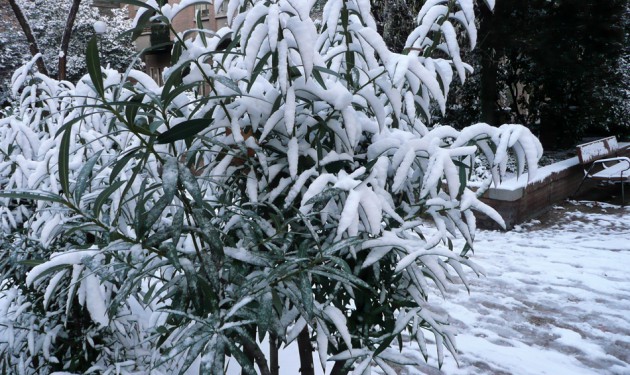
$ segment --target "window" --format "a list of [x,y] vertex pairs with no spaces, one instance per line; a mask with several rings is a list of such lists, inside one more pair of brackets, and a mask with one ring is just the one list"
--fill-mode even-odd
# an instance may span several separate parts
[[210,14],[210,4],[198,4],[200,5],[196,5],[195,8],[199,13],[200,11],[200,16],[203,18],[209,18]]
[[149,67],[149,74],[152,79],[160,86],[164,85],[163,84],[163,81],[162,76],[163,68],[153,67]]
[[225,17],[227,16],[227,12],[224,5],[226,4],[224,3],[222,3],[217,11],[216,17]]

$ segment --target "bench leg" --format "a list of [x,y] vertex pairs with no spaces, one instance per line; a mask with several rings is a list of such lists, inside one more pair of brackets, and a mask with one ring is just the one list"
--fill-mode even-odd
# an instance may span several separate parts
[[588,175],[585,175],[581,182],[580,183],[576,191],[574,192],[573,197],[577,199],[577,195],[586,179],[587,179]]

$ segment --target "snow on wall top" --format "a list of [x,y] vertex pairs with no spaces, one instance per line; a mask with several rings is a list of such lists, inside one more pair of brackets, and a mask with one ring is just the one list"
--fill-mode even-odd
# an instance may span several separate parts
[[525,187],[529,184],[533,184],[541,181],[555,173],[558,173],[571,167],[579,164],[579,159],[576,157],[575,157],[548,165],[538,169],[533,179],[528,182],[529,178],[528,173],[525,173],[519,177],[508,178],[495,189],[509,190],[514,191]]
[[[533,179],[528,182],[529,178],[528,173],[525,173],[519,177],[515,177],[504,180],[501,184],[493,189],[507,190],[514,191],[525,187],[529,184],[533,184],[542,181],[553,174],[558,173],[571,167],[579,164],[583,164],[614,151],[622,147],[630,146],[630,143],[625,143],[619,144],[614,136],[578,146],[578,156],[548,165],[538,169]],[[580,149],[582,153],[582,162],[580,159]]]

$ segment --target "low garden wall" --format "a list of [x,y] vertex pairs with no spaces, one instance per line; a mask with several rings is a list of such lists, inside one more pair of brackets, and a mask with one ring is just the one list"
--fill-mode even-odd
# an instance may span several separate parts
[[[494,208],[504,219],[508,230],[512,229],[515,225],[536,217],[566,199],[575,195],[577,189],[584,176],[584,167],[580,165],[577,156],[543,167],[539,168],[533,181],[528,183],[526,174],[503,181],[499,186],[488,189],[482,198],[482,201]],[[486,229],[500,229],[499,225],[483,214],[478,214],[477,221],[478,227]],[[596,181],[586,180],[580,189],[580,195],[588,192],[598,185]]]

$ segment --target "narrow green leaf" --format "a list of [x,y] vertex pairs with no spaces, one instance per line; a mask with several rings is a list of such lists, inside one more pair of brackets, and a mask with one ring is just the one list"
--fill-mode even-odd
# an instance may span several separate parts
[[[180,344],[182,348],[187,348],[181,352],[185,355],[185,359],[183,363],[181,368],[186,371],[190,368],[195,360],[202,355],[205,347],[210,344],[205,340],[200,337],[195,338],[197,339],[190,340],[190,346]],[[207,362],[206,354],[205,353],[203,363]],[[215,375],[208,372],[199,372],[201,373],[211,375]],[[182,370],[181,374],[185,373]],[[187,341],[182,340],[183,343]]]
[[395,337],[395,335],[394,335],[387,337],[379,346],[374,352],[372,356],[374,357],[378,357],[378,355],[388,348],[393,341]]
[[149,230],[160,218],[163,212],[172,201],[177,187],[178,177],[177,179],[178,171],[178,166],[177,159],[170,157],[164,165],[163,170],[163,194],[145,215],[141,217],[142,223],[143,233]]
[[145,5],[144,8],[148,8],[138,19],[136,27],[132,29],[127,31],[126,33],[131,33],[132,40],[136,39],[142,34],[149,23],[151,18],[155,15],[155,10]]
[[234,91],[239,95],[243,94],[238,86],[238,84],[229,78],[224,76],[216,76],[213,78],[216,82],[217,81],[230,89]]
[[144,230],[145,226],[144,224],[145,208],[145,197],[144,199],[147,181],[148,179],[144,178],[141,183],[138,195],[138,199],[136,205],[135,215],[135,219],[134,224],[137,238],[142,238],[144,234]]
[[471,245],[467,242],[464,246],[459,256],[466,257],[468,252],[471,251],[473,251],[474,254],[474,250]]
[[170,104],[177,96],[186,91],[188,91],[198,86],[200,84],[196,82],[188,84],[184,85],[179,85],[173,90],[165,95],[164,96],[164,92],[162,96],[163,97],[164,103],[165,106]]
[[94,213],[94,217],[99,218],[100,211],[103,205],[117,189],[121,187],[124,183],[124,181],[118,180],[102,191],[97,197],[94,203],[93,211]]
[[162,170],[162,187],[165,195],[169,201],[172,200],[177,189],[178,177],[178,171],[179,163],[177,158],[172,156],[167,156]]
[[172,48],[171,55],[171,65],[175,65],[179,60],[183,51],[183,49],[182,45],[180,41],[175,41]]
[[112,184],[113,182],[124,167],[126,166],[130,159],[136,156],[136,152],[139,151],[140,147],[136,147],[128,150],[126,155],[125,155],[117,161],[115,163],[112,168],[109,178],[109,183]]
[[180,140],[191,137],[197,134],[208,127],[210,124],[211,120],[205,119],[195,119],[191,120],[185,121],[175,126],[161,134],[157,138],[157,143],[161,144],[174,142]]
[[162,244],[170,238],[170,232],[168,231],[158,231],[145,238],[143,242],[143,246],[148,247],[160,247],[160,244]]
[[191,195],[197,207],[203,208],[203,195],[200,188],[198,183],[195,177],[190,170],[190,169],[181,164],[178,164],[179,180],[183,183],[184,187]]
[[68,127],[62,137],[59,150],[58,162],[59,178],[63,194],[69,197],[70,196],[69,179],[69,153],[70,143],[72,132],[72,128]]
[[[198,29],[202,29],[203,27],[203,22],[201,17],[201,13],[200,9],[195,11],[196,15],[196,25]],[[207,47],[207,39],[204,32],[198,32],[199,37],[200,37],[204,47]]]
[[271,76],[269,80],[271,82],[276,82],[278,81],[279,69],[279,57],[278,50],[277,50],[273,52],[272,57],[271,68],[272,66],[271,75]]
[[103,78],[101,70],[100,60],[96,35],[90,39],[87,46],[86,57],[86,63],[88,72],[95,89],[98,94],[102,99],[104,96],[104,87]]
[[467,186],[468,179],[467,170],[466,172],[467,167],[465,166],[459,166],[459,181],[460,185],[459,190],[457,194],[457,199],[461,199],[461,197],[463,193]]
[[256,80],[258,76],[268,64],[268,59],[272,56],[272,52],[268,52],[262,57],[253,69],[251,77],[250,77],[247,89],[249,91],[253,85]]
[[177,245],[180,239],[184,223],[184,216],[185,212],[184,212],[183,208],[179,208],[173,216],[170,233],[170,236],[173,242],[173,244]]
[[235,344],[234,340],[226,340],[229,349],[232,356],[236,359],[244,374],[249,375],[256,375],[257,373],[255,369],[251,358],[243,353],[240,347]]
[[[230,38],[232,38],[230,42],[226,48],[225,49],[226,52],[229,52],[223,55],[223,60],[222,58],[221,64],[225,64],[226,60],[230,55],[229,51],[230,52],[232,52],[236,47],[240,45],[241,37],[240,33],[237,33],[234,35],[230,34],[228,34]],[[222,43],[225,40],[221,40]]]
[[313,316],[314,301],[312,287],[307,274],[305,273],[301,273],[299,279],[299,289],[301,294],[302,300],[303,305],[307,313],[309,318]]
[[340,195],[344,190],[337,188],[328,188],[317,194],[309,199],[304,205],[314,205],[320,203],[325,203],[334,198]]
[[145,95],[141,93],[133,96],[129,101],[125,103],[125,116],[128,124],[133,125],[135,122],[136,116],[143,100]]
[[312,70],[317,71],[321,73],[325,73],[337,77],[341,76],[336,72],[330,69],[320,66],[314,66]]
[[49,275],[52,275],[57,273],[60,271],[71,267],[71,265],[69,264],[61,264],[53,266],[52,266],[48,268],[39,274],[33,279],[33,283],[36,284],[38,280],[39,280]]
[[327,88],[319,70],[315,69],[312,72],[313,75],[316,81],[325,89],[327,89]]
[[175,87],[182,85],[182,70],[189,67],[190,62],[183,62],[178,65],[173,71],[169,71],[169,75],[167,79],[164,84],[162,91],[161,96],[162,101],[166,101],[166,99],[170,96],[171,90]]
[[86,188],[90,175],[91,175],[95,165],[103,151],[101,150],[89,158],[81,169],[77,178],[74,193],[75,201],[78,205]]
[[[142,169],[143,165],[145,165],[148,159],[150,154],[150,150],[141,149],[144,150],[144,154],[140,157],[140,161],[137,165],[132,168],[132,173],[130,177],[125,181],[126,185],[121,194],[121,197],[124,199],[127,195],[134,185],[136,179]],[[116,223],[123,212],[124,205],[120,205],[116,213],[113,223]],[[153,142],[154,137],[151,137],[150,142]],[[141,199],[145,195],[141,193]],[[142,148],[138,148],[139,150]]]
[[40,191],[32,190],[10,190],[8,191],[0,191],[0,198],[22,199],[55,202],[64,204],[67,202],[60,196],[52,193]]
[[18,264],[32,267],[45,263],[46,260],[42,259],[30,259],[26,260],[21,260],[17,262]]
[[152,136],[163,123],[164,125],[164,120],[160,119],[156,119],[156,120],[150,123],[149,127],[149,131]]
[[271,326],[272,322],[273,312],[273,303],[272,294],[269,292],[263,294],[259,300],[259,305],[255,310],[259,312],[256,318],[259,327],[259,340],[261,343],[265,336],[265,335]]
[[282,103],[283,96],[282,95],[278,95],[275,100],[271,110],[269,113],[275,113],[280,107]]
[[[67,129],[72,127],[73,125],[82,121],[86,118],[92,116],[96,113],[99,113],[94,109],[99,108],[104,109],[104,107],[99,105],[93,105],[89,107],[89,111],[85,111],[82,115],[76,117],[69,121],[64,123],[57,131],[54,136],[57,137],[66,131]],[[73,109],[86,108],[88,106],[77,106]]]
[[335,280],[347,285],[353,285],[367,289],[371,288],[366,282],[351,274],[343,272],[331,267],[320,267],[320,268],[309,271],[314,275],[318,275],[323,277],[329,280]]
[[78,232],[83,232],[81,233],[90,232],[104,232],[103,228],[91,223],[85,223],[83,224],[71,227],[67,230],[64,232],[64,236],[66,236],[70,237],[73,233]]
[[340,241],[335,242],[330,246],[324,249],[324,254],[330,255],[338,253],[341,250],[358,245],[364,241],[364,239],[357,237],[349,237],[351,238],[344,239]]
[[143,234],[147,231],[159,220],[162,213],[166,208],[173,200],[173,196],[169,194],[165,194],[159,198],[151,208],[144,217],[139,219],[142,220]]

